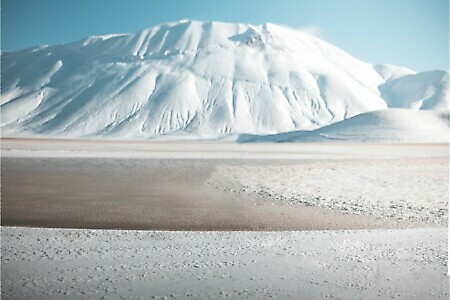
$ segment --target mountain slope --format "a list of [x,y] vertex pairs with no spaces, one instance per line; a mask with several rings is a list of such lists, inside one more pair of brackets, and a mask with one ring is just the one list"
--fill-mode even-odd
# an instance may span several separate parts
[[389,107],[420,109],[449,109],[449,100],[450,96],[449,87],[449,72],[447,71],[435,70],[437,71],[424,72],[416,74],[410,74],[397,78],[388,81],[379,87],[381,94],[387,102]]
[[433,142],[446,143],[450,142],[449,115],[449,111],[427,110],[397,109],[387,109],[385,110],[375,111],[361,114],[334,124],[312,131],[299,131],[280,134],[262,136],[250,135],[241,135],[237,140],[242,143],[249,142]]
[[[216,137],[240,133],[268,134],[297,130],[313,130],[364,112],[405,105],[420,108],[442,107],[448,100],[448,73],[427,75],[425,80],[415,72],[393,70],[392,66],[373,67],[354,58],[337,48],[309,34],[271,24],[257,26],[214,22],[180,21],[158,25],[134,34],[118,34],[92,37],[73,43],[49,47],[43,46],[12,53],[2,53],[2,98],[1,102],[2,134],[8,136],[38,135],[68,137],[148,138],[169,134],[176,135],[184,134],[197,137]],[[419,94],[411,95],[419,98],[410,99],[409,86],[418,86]]]
[[7,134],[36,133],[66,136],[117,136],[144,137],[181,131],[210,135],[245,132],[258,133],[271,133],[297,129],[312,129],[366,111],[387,107],[376,88],[383,81],[370,65],[361,62],[332,46],[308,34],[269,24],[258,26],[209,22],[184,21],[156,26],[135,34],[116,35],[93,37],[71,44],[25,50],[20,52],[3,54],[2,119],[3,132]]

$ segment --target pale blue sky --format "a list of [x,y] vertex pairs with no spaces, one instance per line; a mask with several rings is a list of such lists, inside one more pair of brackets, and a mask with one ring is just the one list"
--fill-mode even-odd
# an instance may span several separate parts
[[17,50],[40,44],[57,44],[75,41],[94,34],[134,32],[162,22],[173,21],[180,19],[212,20],[258,24],[269,22],[285,25],[295,28],[312,28],[324,39],[343,49],[358,58],[371,63],[387,63],[409,67],[417,71],[436,69],[449,69],[449,0],[221,0],[36,0],[2,0],[2,50],[9,51]]

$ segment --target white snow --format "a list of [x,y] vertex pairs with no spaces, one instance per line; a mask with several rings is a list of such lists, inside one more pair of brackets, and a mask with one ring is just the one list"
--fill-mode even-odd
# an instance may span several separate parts
[[426,109],[449,110],[450,97],[449,84],[450,76],[449,71],[445,71],[435,70],[437,71],[424,72],[416,74],[410,74],[391,80],[379,87],[382,95],[387,102],[389,107],[395,107],[417,109]]
[[286,160],[360,160],[391,159],[448,158],[448,144],[397,144],[365,143],[335,143],[331,144],[317,143],[251,143],[237,144],[231,141],[159,141],[88,140],[76,139],[3,139],[1,147],[1,157],[42,157],[117,158],[169,158],[200,159],[236,159],[241,160],[252,159],[271,160],[275,159]]
[[405,107],[417,109],[445,108],[449,101],[448,86],[448,71],[437,71],[416,74],[404,68],[382,65],[375,66],[359,61],[343,51],[307,33],[272,24],[256,25],[190,21],[184,21],[161,24],[134,34],[117,34],[89,37],[81,41],[68,44],[13,52],[2,52],[2,136],[42,136],[134,139],[184,134],[196,137],[215,138],[237,133],[270,134],[298,130],[313,130],[364,112],[394,107]]
[[279,134],[258,136],[259,135],[242,135],[238,137],[238,142],[365,142],[382,143],[403,142],[436,143],[450,143],[449,110],[423,110],[401,109],[388,109],[364,113],[353,117],[313,131],[297,131]]
[[[30,228],[1,226],[2,266],[2,299],[92,299],[104,297],[108,299],[124,298],[147,299],[213,299],[225,297],[233,299],[308,299],[329,298],[352,299],[359,298],[448,299],[448,144],[326,144],[322,143],[244,144],[204,141],[191,142],[175,141],[156,142],[41,139],[3,139],[1,156],[38,157],[45,163],[51,164],[49,157],[80,157],[80,168],[86,168],[93,163],[88,157],[220,159],[208,183],[226,193],[232,190],[238,202],[257,198],[260,202],[253,205],[305,205],[363,216],[370,225],[372,218],[385,218],[387,223],[395,227],[395,220],[411,222],[412,229],[274,232],[185,232]],[[177,172],[177,165],[168,160],[166,165]],[[131,162],[138,169],[147,166],[138,162]]]
[[387,80],[395,79],[408,75],[417,74],[414,71],[404,67],[402,67],[386,64],[377,64],[379,65],[374,65],[373,68],[381,75],[384,80],[389,81]]
[[2,299],[90,299],[97,298],[118,299],[122,297],[137,299],[215,299],[219,298],[244,299],[311,299],[328,298],[351,299],[363,298],[372,299],[448,299],[447,252],[448,230],[444,228],[397,230],[290,232],[171,232],[24,228],[2,227]]
[[[437,224],[448,225],[449,177],[449,164],[448,157],[436,158],[415,158],[405,159],[329,161],[315,161],[274,165],[266,164],[253,165],[242,163],[238,165],[225,164],[217,167],[215,173],[210,180],[212,184],[234,190],[243,191],[252,198],[256,198],[263,204],[294,205],[302,205],[318,207],[351,215],[359,215],[387,220],[393,223],[406,221],[415,225]],[[381,146],[378,151],[383,151]]]

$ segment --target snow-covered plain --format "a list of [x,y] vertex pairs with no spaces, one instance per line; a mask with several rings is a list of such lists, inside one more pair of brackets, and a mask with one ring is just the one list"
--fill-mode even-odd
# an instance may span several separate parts
[[364,160],[305,162],[293,162],[288,164],[270,165],[259,164],[255,165],[219,165],[211,179],[212,182],[220,182],[221,187],[228,186],[228,190],[235,189],[250,194],[261,202],[276,203],[283,205],[303,205],[323,208],[347,214],[353,214],[391,220],[389,222],[404,221],[409,221],[413,223],[442,225],[446,226],[448,222],[449,180],[449,161],[447,156],[439,159],[417,159]]
[[[264,231],[231,232],[227,231],[194,232],[190,231],[145,231],[31,228],[2,226],[2,299],[86,299],[99,298],[213,299],[220,298],[243,299],[315,299],[326,298],[357,299],[361,298],[448,299],[448,144],[237,144],[230,142],[145,142],[62,140],[33,140],[7,139],[2,141],[2,177],[11,177],[11,168],[27,166],[27,161],[37,160],[57,171],[56,163],[70,166],[70,160],[77,161],[77,168],[67,169],[48,179],[57,184],[66,174],[73,174],[75,170],[104,173],[99,166],[107,166],[110,180],[133,165],[133,174],[141,174],[152,165],[145,161],[166,159],[167,163],[158,165],[160,177],[165,173],[161,167],[171,168],[173,190],[177,185],[177,178],[196,177],[194,167],[189,174],[184,166],[205,164],[208,159],[218,161],[211,174],[197,167],[209,190],[208,195],[213,201],[219,193],[229,195],[239,202],[245,201],[256,207],[267,207],[272,213],[281,207],[295,211],[303,207],[323,209],[325,222],[327,212],[340,214],[346,218],[363,218],[370,228],[378,226],[370,222],[377,217],[385,221],[380,228],[390,229],[268,232]],[[90,177],[85,176],[83,183],[93,186]],[[55,192],[48,186],[41,186],[42,191]],[[2,215],[8,212],[4,204]],[[125,205],[119,207],[126,213]],[[25,169],[34,172],[40,169]]]
[[235,159],[239,160],[254,159],[305,160],[355,160],[421,158],[437,158],[448,157],[449,143],[424,143],[420,144],[414,143],[335,143],[331,144],[323,143],[250,143],[238,144],[232,141],[183,141],[179,140],[159,141],[69,139],[57,139],[53,138],[37,139],[8,138],[1,140],[1,156],[6,157],[43,157],[62,158],[66,157],[93,158],[156,158],[179,159]]
[[395,230],[286,232],[168,232],[56,229],[39,229],[2,227],[2,299],[223,299],[448,299],[449,283],[447,273],[447,261],[448,229],[442,228]]

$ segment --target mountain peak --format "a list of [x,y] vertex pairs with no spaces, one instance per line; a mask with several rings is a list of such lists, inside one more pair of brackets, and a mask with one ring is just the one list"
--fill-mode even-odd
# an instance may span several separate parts
[[[396,74],[396,80],[403,77],[391,68],[374,67],[315,37],[289,28],[270,24],[256,25],[182,20],[157,25],[135,33],[94,36],[75,43],[2,54],[2,133],[8,135],[38,134],[73,137],[100,137],[148,138],[168,134],[190,134],[198,136],[222,136],[227,134],[248,133],[266,134],[296,130],[312,130],[369,111],[386,108],[389,104],[431,108],[449,101],[442,84],[448,84],[448,76],[436,74],[422,75],[390,85],[389,69]],[[412,85],[421,98],[408,101],[401,98],[408,94],[403,91]]]

